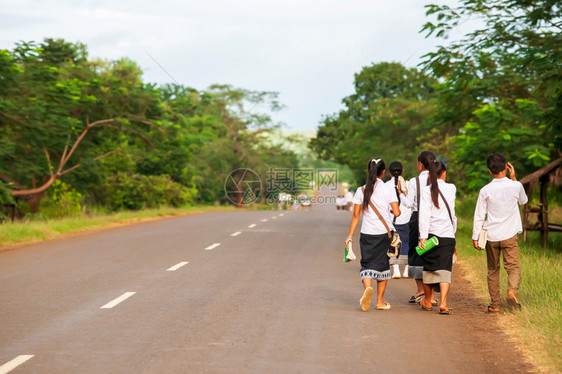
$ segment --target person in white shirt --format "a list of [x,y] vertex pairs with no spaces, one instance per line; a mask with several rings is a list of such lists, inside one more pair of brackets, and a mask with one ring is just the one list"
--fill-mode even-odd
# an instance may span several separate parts
[[377,282],[377,296],[376,309],[381,310],[387,310],[391,308],[390,304],[384,301],[384,295],[388,279],[390,279],[390,272],[389,259],[387,253],[391,242],[389,230],[394,230],[392,224],[393,216],[400,216],[400,211],[396,196],[391,189],[386,186],[382,179],[385,173],[385,162],[381,159],[371,159],[368,164],[368,174],[366,184],[362,187],[358,188],[353,199],[354,209],[348,236],[345,242],[346,247],[351,242],[362,211],[363,217],[360,236],[361,268],[360,274],[364,289],[363,295],[360,300],[360,306],[363,311],[369,310],[373,293],[372,282],[374,278]]
[[[487,241],[486,246],[488,274],[487,278],[491,304],[488,308],[488,313],[498,313],[501,305],[500,294],[500,257],[503,253],[503,265],[508,275],[507,300],[515,309],[522,309],[518,299],[521,276],[521,268],[518,249],[518,234],[522,232],[522,227],[519,206],[527,203],[528,199],[522,184],[516,180],[515,171],[512,165],[506,161],[505,157],[497,152],[488,156],[487,163],[490,174],[495,178],[480,190],[475,210],[472,237],[474,248],[481,250],[478,244],[478,240],[481,230],[487,230]],[[511,177],[507,178],[508,169]]]
[[421,256],[423,267],[423,284],[425,296],[417,302],[423,310],[432,310],[432,296],[434,287],[439,287],[440,291],[439,314],[452,314],[452,309],[447,307],[447,299],[450,286],[453,257],[456,251],[456,244],[455,235],[457,227],[457,220],[455,214],[456,185],[445,182],[447,173],[445,164],[440,161],[434,161],[435,167],[430,169],[430,185],[423,188],[421,196],[419,219],[420,240],[419,244],[420,248],[425,249],[425,244],[429,237],[437,237],[439,244]]
[[402,177],[403,171],[403,164],[397,160],[390,163],[388,170],[392,177],[386,184],[393,190],[397,197],[401,214],[393,219],[393,224],[400,237],[402,248],[401,246],[400,256],[389,260],[392,267],[392,279],[398,279],[401,277],[400,272],[399,265],[404,263],[407,267],[407,262],[409,247],[409,222],[411,217],[413,204],[410,199],[406,198],[407,192],[408,192],[406,183]]
[[415,249],[419,240],[419,224],[418,213],[420,202],[419,196],[421,189],[429,184],[428,178],[430,168],[434,167],[434,163],[436,156],[433,152],[425,150],[418,155],[417,162],[417,168],[420,173],[419,176],[410,179],[408,183],[408,194],[407,198],[410,199],[413,205],[413,210],[409,224],[409,240],[408,263],[404,271],[403,277],[411,277],[415,279],[417,290],[409,299],[409,303],[415,303],[420,296],[424,295],[423,279],[423,266],[420,258]]

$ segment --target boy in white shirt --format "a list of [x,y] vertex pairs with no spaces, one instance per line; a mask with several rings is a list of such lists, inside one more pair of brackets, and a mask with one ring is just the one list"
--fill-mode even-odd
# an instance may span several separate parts
[[[500,257],[503,253],[503,264],[508,276],[508,303],[520,310],[521,306],[518,299],[518,294],[521,277],[521,268],[518,250],[518,234],[522,232],[522,227],[519,206],[527,203],[528,199],[522,184],[516,180],[515,171],[512,165],[506,161],[505,157],[497,152],[488,156],[487,163],[490,174],[495,178],[480,190],[474,216],[474,221],[472,238],[474,247],[479,250],[484,249],[479,247],[478,242],[481,230],[487,230],[487,242],[485,246],[487,255],[488,272],[487,281],[491,300],[491,304],[488,308],[488,313],[498,313],[501,304],[500,297]],[[510,179],[506,178],[509,169]]]

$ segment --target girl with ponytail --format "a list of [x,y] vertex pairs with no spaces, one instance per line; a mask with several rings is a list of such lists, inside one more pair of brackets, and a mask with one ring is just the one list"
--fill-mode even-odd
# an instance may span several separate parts
[[377,281],[377,296],[376,309],[381,310],[388,310],[391,306],[383,298],[387,282],[390,277],[390,267],[387,252],[390,245],[390,240],[386,227],[393,231],[393,216],[400,216],[400,211],[396,196],[392,189],[388,188],[382,180],[385,174],[385,164],[383,160],[373,158],[368,162],[367,173],[367,181],[365,185],[357,190],[353,199],[354,208],[348,237],[345,243],[347,248],[349,242],[353,241],[353,236],[359,220],[361,212],[363,212],[363,219],[360,236],[361,266],[360,276],[364,287],[363,295],[360,300],[361,310],[366,311],[370,308],[371,300],[374,291],[372,287],[373,278]]
[[400,216],[394,218],[393,223],[397,233],[399,234],[402,245],[399,258],[390,258],[390,263],[392,266],[392,279],[398,279],[401,277],[400,270],[400,265],[407,265],[407,261],[409,248],[409,223],[411,216],[413,204],[409,198],[407,197],[408,193],[406,182],[402,176],[403,172],[403,165],[398,161],[393,161],[389,166],[388,170],[391,175],[391,179],[385,183],[391,188],[397,197],[400,211],[401,212]]
[[455,204],[456,188],[454,184],[446,183],[446,165],[440,161],[434,161],[429,173],[430,185],[425,187],[422,191],[419,218],[420,237],[419,246],[423,249],[428,238],[435,236],[438,240],[438,245],[421,256],[423,268],[423,284],[425,297],[419,301],[420,307],[425,310],[431,310],[432,306],[430,299],[433,289],[439,287],[441,293],[439,307],[439,314],[451,314],[453,310],[447,307],[447,298],[450,286],[453,256],[456,251],[455,235],[457,226],[457,220],[455,216]]
[[417,160],[417,168],[420,173],[419,176],[410,179],[408,183],[408,196],[413,206],[413,211],[409,223],[409,240],[408,263],[404,271],[403,277],[411,277],[415,279],[417,290],[409,299],[409,303],[414,303],[424,295],[423,279],[423,267],[420,256],[416,252],[415,248],[418,242],[419,238],[418,213],[420,201],[420,192],[426,185],[430,184],[429,174],[431,169],[435,167],[434,161],[436,160],[435,153],[425,150],[419,153]]

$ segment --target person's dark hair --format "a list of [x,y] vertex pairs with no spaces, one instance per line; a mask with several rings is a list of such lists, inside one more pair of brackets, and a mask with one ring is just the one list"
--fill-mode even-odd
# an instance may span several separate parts
[[493,173],[491,174],[498,174],[504,170],[505,170],[507,162],[506,158],[501,154],[496,152],[497,153],[490,154],[488,157],[487,161],[487,165],[488,169]]
[[364,197],[362,205],[363,212],[368,209],[370,199],[374,190],[377,178],[381,176],[386,167],[385,162],[381,159],[374,159],[374,158],[369,161],[368,166],[368,172],[367,181],[365,186]]
[[437,159],[435,153],[431,152],[433,151],[423,150],[425,151],[420,152],[418,156],[417,160],[422,163],[422,164],[426,170],[430,170],[431,165],[431,161],[435,161]]
[[394,180],[395,190],[398,200],[398,204],[400,204],[400,198],[398,188],[398,178],[403,172],[403,166],[401,162],[397,161],[394,161],[390,163],[389,168],[389,172],[391,176]]
[[389,173],[390,173],[392,177],[397,177],[403,174],[403,166],[401,162],[397,161],[394,161],[389,164]]
[[433,165],[430,169],[429,175],[428,182],[430,182],[431,188],[430,186],[431,196],[432,200],[435,207],[439,208],[438,195],[439,197],[439,187],[437,181],[442,175],[446,170],[446,165],[441,161],[437,160],[432,162]]

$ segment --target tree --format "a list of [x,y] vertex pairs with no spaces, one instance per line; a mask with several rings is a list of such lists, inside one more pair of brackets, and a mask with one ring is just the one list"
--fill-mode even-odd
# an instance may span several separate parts
[[[197,191],[199,202],[212,202],[224,199],[224,181],[229,172],[240,167],[251,168],[260,172],[279,165],[296,167],[297,163],[294,153],[270,144],[266,136],[275,126],[268,113],[281,108],[276,93],[250,91],[223,85],[214,85],[204,92],[179,85],[165,85],[161,87],[143,82],[142,72],[134,62],[127,59],[112,61],[89,60],[85,46],[47,38],[43,43],[19,43],[13,51],[0,50],[0,198],[4,201],[31,199],[32,211],[36,212],[43,194],[60,178],[74,190],[94,204],[105,204],[113,209],[145,207],[162,204],[164,200],[173,205],[192,202]],[[146,200],[132,203],[139,196]],[[128,193],[118,189],[132,189]]]
[[562,67],[560,63],[562,48],[562,8],[560,2],[551,0],[463,0],[454,9],[444,5],[428,5],[427,15],[436,17],[437,22],[427,22],[423,28],[427,34],[445,38],[451,30],[470,18],[479,20],[480,26],[463,38],[426,55],[424,67],[442,82],[436,91],[439,101],[438,110],[431,120],[439,127],[450,127],[458,131],[451,157],[455,164],[461,186],[468,188],[480,186],[484,181],[476,176],[486,171],[482,163],[488,154],[496,150],[504,152],[509,159],[517,162],[521,176],[544,165],[559,155],[561,142],[560,119],[562,115]]
[[431,98],[436,81],[413,68],[408,69],[400,64],[384,62],[363,68],[361,72],[355,75],[355,93],[342,100],[346,108],[335,115],[327,116],[318,130],[316,138],[311,140],[310,146],[321,158],[334,160],[351,168],[357,181],[364,181],[367,162],[371,157],[381,157],[387,161],[400,160],[405,166],[407,174],[412,172],[419,143],[419,138],[428,130],[424,126],[424,121],[431,112],[433,107]]
[[21,43],[11,52],[4,50],[0,52],[0,70],[3,83],[0,92],[0,177],[10,185],[12,197],[23,199],[32,199],[32,211],[37,211],[42,194],[60,177],[80,167],[84,159],[99,160],[120,151],[115,145],[123,131],[133,131],[140,134],[131,123],[146,123],[151,111],[156,111],[158,104],[153,92],[140,81],[141,72],[135,64],[125,60],[109,63],[87,60],[87,53],[84,45],[68,43],[62,40],[45,39],[41,44]]
[[[293,168],[298,167],[298,161],[294,152],[269,143],[268,136],[276,127],[268,113],[282,108],[277,98],[279,94],[272,92],[259,92],[233,88],[228,85],[213,85],[205,92],[205,96],[209,97],[209,101],[204,107],[204,111],[207,116],[201,131],[209,141],[200,143],[195,151],[193,167],[194,179],[202,201],[226,201],[224,186],[225,180],[231,172],[243,168],[251,169],[263,179],[267,175],[269,168]],[[257,106],[262,111],[254,111]],[[265,190],[263,197],[270,192]]]

